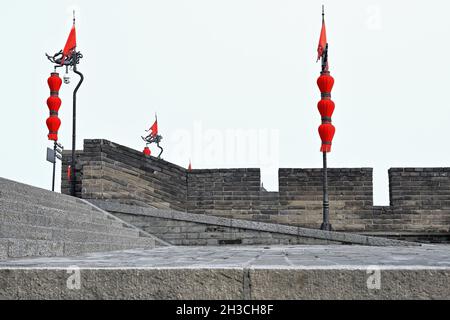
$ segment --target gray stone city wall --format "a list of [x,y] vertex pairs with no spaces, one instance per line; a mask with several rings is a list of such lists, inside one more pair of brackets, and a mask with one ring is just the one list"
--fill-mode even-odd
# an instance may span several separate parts
[[[292,224],[300,224],[307,227],[316,228],[320,227],[322,220],[323,182],[323,171],[320,169],[279,169],[279,188],[280,208],[279,213],[282,218],[280,222]],[[366,213],[371,213],[373,205],[372,168],[330,168],[328,171],[328,185],[330,205],[330,213],[340,214],[334,217],[333,227],[338,230],[364,229],[360,222],[361,214]],[[354,213],[358,214],[355,218],[350,216]]]
[[187,187],[188,185],[186,208],[188,212],[199,213],[205,213],[223,215],[235,215],[241,213],[248,214],[253,212],[258,214],[260,211],[259,205],[261,190],[261,182],[260,169],[229,169],[197,170],[199,169],[188,172],[187,177]]
[[[79,164],[77,168],[77,178],[81,177],[81,181],[77,181],[78,196],[87,199],[118,199],[122,202],[133,204],[150,203],[157,207],[185,210],[186,194],[186,170],[169,162],[151,157],[147,158],[141,152],[104,140],[96,139],[94,140],[84,140],[84,151],[79,153]],[[67,163],[70,159],[69,153],[64,153],[62,169],[62,193],[69,193],[70,191],[67,179]]]
[[390,168],[389,172],[390,202],[391,206],[398,208],[402,208],[406,210],[422,209],[427,209],[450,210],[450,168]]
[[[182,211],[233,218],[314,228],[318,228],[322,220],[322,169],[279,169],[279,192],[268,192],[261,188],[260,169],[195,169],[191,171],[154,157],[145,157],[141,152],[104,140],[84,140],[84,151],[78,152],[78,196],[88,199],[113,199],[126,204],[148,204],[158,208],[169,208]],[[372,168],[356,168],[340,169],[330,168],[329,173],[329,183],[331,220],[334,230],[354,232],[379,233],[431,233],[450,234],[450,168],[394,168],[389,170],[391,206],[373,206]],[[70,157],[70,152],[64,152],[62,182],[62,193],[69,193],[66,175],[67,163]]]

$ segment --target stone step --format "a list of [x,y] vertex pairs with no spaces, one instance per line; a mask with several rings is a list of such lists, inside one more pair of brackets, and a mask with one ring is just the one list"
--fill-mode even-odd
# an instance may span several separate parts
[[84,253],[131,249],[132,248],[155,248],[155,239],[142,233],[142,231],[107,213],[94,207],[80,199],[56,193],[0,178],[0,259],[5,259],[17,257],[75,255]]
[[100,211],[86,210],[83,208],[72,211],[67,211],[28,203],[18,202],[11,199],[0,199],[0,212],[19,212],[27,214],[41,215],[51,217],[59,217],[64,218],[70,221],[80,221],[91,222],[119,227],[123,224],[122,223],[107,215]]
[[153,244],[149,244],[141,242],[129,241],[131,242],[125,242],[120,244],[102,243],[93,242],[87,243],[74,242],[69,243],[65,243],[64,252],[64,256],[73,256],[78,255],[95,252],[110,251],[119,251],[131,249],[147,249],[154,246]]
[[67,229],[43,227],[20,224],[16,224],[2,223],[0,226],[0,238],[8,238],[29,239],[44,240],[67,241],[84,242],[82,241],[93,242],[102,242],[121,243],[122,241],[133,240],[140,241],[141,239],[153,241],[152,239],[138,236],[123,235],[116,233],[105,233],[74,229]]
[[[269,300],[278,299],[291,300],[310,299],[325,300],[332,299],[351,300],[371,299],[376,300],[447,299],[450,295],[450,247],[429,245],[413,247],[377,247],[338,245],[302,246],[211,247],[169,247],[160,249],[128,251],[60,258],[33,258],[0,262],[0,296],[5,299],[128,299],[245,300]],[[80,287],[76,290],[66,285],[71,274],[66,271],[72,266],[78,266],[81,273]],[[370,276],[378,273],[378,282]]]
[[21,191],[0,186],[0,198],[8,198],[19,199],[17,198],[23,199],[26,201],[31,198],[32,199],[38,199],[42,201],[47,201],[51,203],[61,203],[71,205],[75,205],[82,204],[79,198],[72,197],[49,191],[45,191],[37,193]]
[[46,240],[32,240],[24,239],[4,238],[0,238],[0,249],[2,246],[5,250],[5,255],[2,259],[11,258],[34,257],[45,257],[64,256],[64,243]]
[[69,201],[65,199],[59,199],[58,197],[50,199],[43,197],[37,197],[32,195],[22,194],[14,192],[10,192],[6,193],[2,190],[0,190],[0,199],[9,200],[36,205],[38,205],[49,208],[60,209],[66,211],[82,210],[85,211],[95,211],[93,208],[78,199],[77,202]]
[[48,200],[57,199],[60,201],[72,202],[73,203],[78,203],[79,200],[77,198],[48,190],[20,183],[2,178],[0,178],[0,198],[2,194],[9,194],[14,193],[22,195],[26,195],[39,198],[43,198]]
[[119,244],[115,244],[104,242],[67,242],[59,241],[37,240],[5,238],[0,239],[0,259],[7,259],[30,257],[48,257],[67,256],[78,255],[91,252],[96,252],[122,250],[133,248],[145,248],[148,246],[134,242],[130,242]]
[[71,239],[77,242],[87,241],[92,242],[98,241],[99,242],[109,242],[113,244],[117,244],[128,243],[128,241],[136,241],[136,243],[154,243],[153,239],[144,237],[140,237],[137,235],[134,236],[109,233],[104,233],[92,232],[81,230],[62,230],[60,229],[53,232],[53,239],[58,240]]
[[137,235],[140,233],[134,229],[128,227],[122,223],[117,222],[117,225],[91,222],[92,221],[78,221],[74,219],[70,220],[64,217],[53,217],[46,215],[33,214],[14,211],[10,211],[6,212],[0,212],[0,223],[20,224],[27,225],[59,228],[84,230],[96,232],[130,235]]

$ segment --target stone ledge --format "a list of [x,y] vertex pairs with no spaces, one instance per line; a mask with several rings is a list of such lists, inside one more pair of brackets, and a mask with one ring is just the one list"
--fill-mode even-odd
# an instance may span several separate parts
[[179,299],[210,300],[244,300],[293,299],[297,300],[358,299],[390,300],[431,299],[448,299],[450,292],[450,269],[424,269],[410,270],[406,269],[388,270],[380,269],[381,281],[381,289],[368,289],[367,284],[368,279],[367,269],[355,270],[337,269],[313,269],[267,268],[249,269],[245,268],[209,269],[156,268],[152,269],[122,269],[118,268],[80,269],[82,287],[78,290],[67,289],[67,282],[69,275],[67,269],[0,269],[0,298],[5,299],[55,299],[59,300],[80,299],[130,299],[175,300]]
[[[448,246],[394,247],[338,246],[262,246],[257,247],[235,246],[225,250],[220,247],[166,247],[147,250],[127,250],[115,252],[88,254],[77,257],[20,259],[0,262],[0,298],[7,299],[237,299],[447,299],[450,295],[450,255]],[[81,289],[69,290],[66,282],[73,272],[69,272],[75,265],[80,271]],[[379,288],[368,288],[369,278],[376,271],[379,275]]]
[[420,244],[409,242],[355,234],[338,232],[332,232],[285,225],[227,218],[205,215],[188,213],[171,210],[162,210],[149,207],[137,207],[110,201],[85,199],[100,208],[107,211],[135,215],[142,215],[160,218],[223,226],[234,228],[268,232],[291,235],[308,238],[340,242],[346,244],[357,244],[371,246],[420,246]]

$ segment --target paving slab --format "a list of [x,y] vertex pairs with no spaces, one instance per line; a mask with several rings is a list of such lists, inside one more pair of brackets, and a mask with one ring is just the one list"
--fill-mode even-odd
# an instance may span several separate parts
[[28,258],[0,262],[0,267],[66,267],[70,265],[77,265],[81,267],[92,268],[107,266],[113,268],[132,268],[173,267],[173,263],[181,264],[184,268],[239,267],[266,267],[289,266],[295,268],[303,268],[307,266],[313,266],[319,268],[329,267],[354,268],[376,265],[384,268],[411,267],[439,267],[450,268],[450,245],[425,245],[418,247],[375,247],[351,245],[293,245],[291,246],[230,246],[210,247],[202,246],[196,247],[186,246],[164,247],[145,250],[138,249],[104,253],[92,253],[77,257]]

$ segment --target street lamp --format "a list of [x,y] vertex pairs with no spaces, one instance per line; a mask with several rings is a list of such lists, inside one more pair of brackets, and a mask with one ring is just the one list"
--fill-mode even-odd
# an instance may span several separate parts
[[323,221],[321,225],[321,230],[332,231],[332,226],[329,219],[329,201],[328,186],[327,163],[327,155],[331,150],[332,141],[335,133],[335,128],[332,123],[332,116],[335,108],[335,104],[331,99],[331,93],[334,83],[334,78],[330,75],[328,61],[328,45],[326,37],[326,32],[324,16],[324,8],[322,5],[322,27],[318,49],[318,60],[322,59],[321,70],[321,74],[317,81],[317,84],[321,92],[321,99],[318,104],[318,109],[321,115],[322,123],[319,128],[319,132],[322,142],[320,151],[323,153]]
[[76,95],[84,79],[83,74],[77,70],[77,66],[83,56],[80,51],[76,51],[76,42],[75,19],[75,12],[73,12],[73,25],[66,43],[65,48],[52,56],[46,55],[49,61],[55,64],[54,69],[56,74],[57,67],[58,68],[66,66],[66,74],[64,77],[64,83],[66,84],[71,83],[68,74],[70,69],[81,78],[73,92],[73,107],[72,140],[72,152],[70,182],[70,194],[75,197],[75,192],[76,178],[75,174],[76,162],[75,156],[76,144]]

